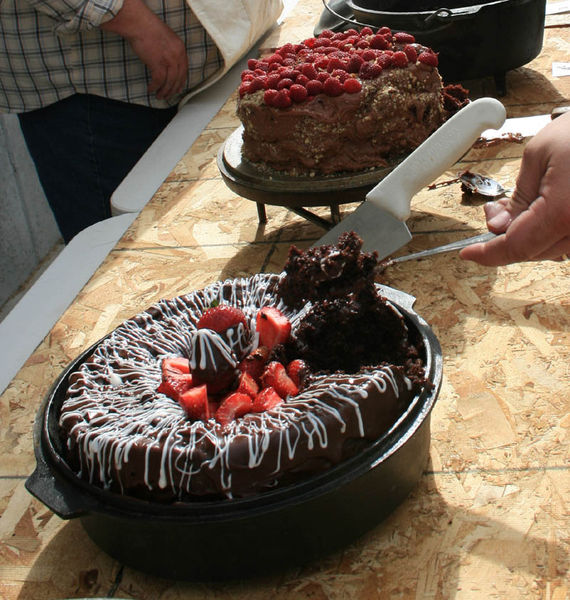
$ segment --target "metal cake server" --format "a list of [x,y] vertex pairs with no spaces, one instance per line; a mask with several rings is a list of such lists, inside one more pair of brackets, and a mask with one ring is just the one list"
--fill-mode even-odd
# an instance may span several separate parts
[[477,243],[485,242],[495,238],[497,235],[491,232],[485,233],[474,236],[422,251],[412,253],[398,257],[385,260],[381,265],[382,270],[387,267],[397,263],[429,257],[433,255],[459,250],[470,245]]
[[443,124],[377,185],[367,194],[366,199],[358,208],[325,234],[315,245],[336,243],[340,234],[347,231],[354,231],[363,239],[363,251],[377,251],[380,259],[389,255],[410,241],[412,236],[405,222],[410,213],[410,206],[412,197],[460,159],[478,138],[484,129],[500,127],[506,116],[505,108],[498,100],[491,98],[481,98],[470,103]]

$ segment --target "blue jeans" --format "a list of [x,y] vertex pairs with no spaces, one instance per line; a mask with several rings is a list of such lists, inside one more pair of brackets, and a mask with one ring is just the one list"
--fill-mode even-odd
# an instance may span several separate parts
[[110,199],[113,192],[176,113],[176,108],[158,109],[126,103],[86,94],[77,94],[46,107],[19,115],[20,126],[46,196],[65,242],[69,242],[78,232],[95,223],[111,216]]

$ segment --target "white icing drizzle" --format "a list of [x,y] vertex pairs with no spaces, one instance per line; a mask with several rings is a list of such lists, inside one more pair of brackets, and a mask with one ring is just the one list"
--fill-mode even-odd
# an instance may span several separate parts
[[[218,282],[198,292],[170,300],[162,300],[149,310],[125,322],[98,346],[94,353],[71,378],[71,384],[61,412],[60,425],[68,434],[68,449],[77,447],[80,464],[78,475],[105,488],[122,487],[126,478],[120,474],[129,470],[136,454],[144,470],[142,480],[148,489],[170,490],[174,498],[194,493],[207,480],[210,492],[217,490],[232,498],[232,473],[239,471],[258,471],[267,488],[275,483],[275,476],[295,465],[300,452],[318,457],[332,453],[331,436],[340,437],[350,431],[353,437],[367,437],[361,404],[374,390],[383,395],[389,386],[397,399],[400,387],[411,387],[411,382],[387,366],[349,376],[339,373],[314,377],[301,393],[273,410],[239,419],[224,428],[211,419],[207,424],[189,421],[183,410],[175,401],[156,391],[161,379],[161,361],[166,356],[186,355],[195,369],[194,350],[199,343],[201,359],[213,358],[212,345],[235,365],[237,360],[231,349],[209,330],[196,330],[196,322],[213,301],[230,303],[243,308],[251,331],[255,331],[255,317],[261,305],[277,305],[290,318],[294,330],[300,317],[282,305],[274,293],[279,275],[260,275],[250,278]],[[256,347],[258,336],[252,336],[251,346]]]

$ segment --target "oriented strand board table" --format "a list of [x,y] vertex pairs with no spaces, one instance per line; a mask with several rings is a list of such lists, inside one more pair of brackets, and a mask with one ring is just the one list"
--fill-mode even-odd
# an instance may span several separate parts
[[[63,366],[122,321],[161,298],[179,295],[218,279],[281,270],[291,242],[305,248],[321,236],[318,226],[281,207],[267,206],[268,223],[258,226],[256,204],[235,195],[223,184],[214,159],[219,146],[236,127],[235,93],[168,177],[157,193],[0,398],[0,599],[33,600],[107,596],[143,600],[220,599],[279,599],[524,598],[560,600],[570,598],[570,390],[570,263],[530,263],[485,269],[451,254],[399,265],[386,272],[385,283],[417,296],[416,310],[433,326],[444,351],[444,383],[433,414],[430,461],[416,490],[387,520],[349,548],[301,569],[257,580],[205,585],[156,579],[116,563],[91,542],[77,521],[63,522],[27,493],[23,483],[34,467],[32,428],[36,409]],[[552,78],[551,62],[569,60],[570,30],[559,16],[554,26],[546,29],[543,53],[530,64],[507,74],[508,95],[503,99],[510,116],[539,114],[570,101],[570,78]],[[419,250],[484,230],[482,202],[462,196],[458,184],[423,190],[414,200],[410,225],[415,237],[404,251]],[[491,175],[509,187],[514,184],[524,144],[504,143],[473,151],[438,181],[445,182],[466,168]],[[267,47],[309,36],[323,6],[316,0],[302,0],[289,20],[267,40]],[[473,88],[475,95],[492,94],[492,82],[482,81]]]

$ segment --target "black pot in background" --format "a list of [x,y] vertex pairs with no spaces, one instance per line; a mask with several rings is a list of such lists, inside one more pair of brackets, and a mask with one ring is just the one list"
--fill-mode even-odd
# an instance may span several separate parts
[[[534,59],[542,50],[546,0],[499,0],[491,2],[477,2],[473,0],[413,0],[405,3],[393,0],[331,0],[328,4],[323,0],[325,8],[315,29],[316,36],[325,28],[337,31],[367,25],[373,27],[387,26],[394,30],[412,33],[418,42],[430,47],[439,53],[439,69],[446,84],[490,76],[494,76],[497,83],[497,92],[504,96],[506,72],[524,65]],[[404,4],[408,10],[397,12],[397,8]]]
[[66,393],[68,377],[93,352],[93,347],[82,353],[60,376],[38,412],[34,434],[37,468],[25,483],[29,491],[63,519],[79,518],[87,533],[98,546],[121,563],[151,574],[178,580],[207,580],[242,579],[284,570],[324,556],[350,543],[379,523],[410,494],[422,475],[428,460],[430,440],[430,414],[439,393],[442,376],[442,355],[439,342],[426,322],[412,310],[413,296],[381,285],[381,291],[405,317],[412,339],[422,343],[425,350],[426,374],[433,387],[422,391],[392,428],[363,452],[322,474],[299,483],[249,498],[169,504],[153,503],[108,492],[79,479],[69,468],[64,459],[58,432],[59,412]]

